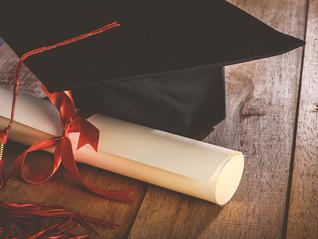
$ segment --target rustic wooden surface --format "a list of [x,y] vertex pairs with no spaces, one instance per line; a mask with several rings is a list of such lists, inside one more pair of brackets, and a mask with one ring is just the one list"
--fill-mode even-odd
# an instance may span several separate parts
[[306,38],[307,44],[305,52],[300,101],[296,142],[296,149],[293,170],[292,184],[290,202],[290,207],[288,216],[287,239],[298,239],[300,238],[313,239],[318,238],[318,149],[318,111],[314,109],[316,104],[318,107],[318,15],[318,1],[309,1],[309,7],[307,29]]
[[[54,178],[48,182],[37,186],[31,186],[15,178],[11,178],[5,188],[0,194],[0,201],[9,201],[21,203],[31,203],[47,205],[59,205],[84,215],[90,216],[101,219],[121,225],[120,229],[112,230],[100,230],[99,235],[93,238],[126,238],[134,220],[143,198],[146,188],[146,184],[128,178],[103,171],[92,167],[81,165],[80,170],[84,180],[100,188],[105,188],[113,190],[122,190],[130,188],[134,193],[133,197],[134,203],[128,204],[104,200],[85,191],[79,186],[72,182],[65,172],[61,171]],[[0,46],[0,86],[8,88],[12,87],[15,70],[15,66],[18,59],[6,43]],[[24,67],[22,83],[22,92],[42,97],[42,93],[39,82],[33,74]],[[29,159],[31,166],[28,171],[35,173],[41,170],[49,170],[48,164],[53,157],[47,153],[39,152],[32,155]],[[11,142],[7,150],[6,159],[13,160],[27,147]]]
[[[227,120],[217,127],[206,141],[231,148],[242,150],[246,156],[245,174],[235,198],[224,208],[159,188],[150,186],[147,191],[144,201],[139,211],[130,235],[130,239],[151,238],[229,238],[255,239],[264,238],[280,238],[284,224],[284,217],[289,177],[289,171],[292,154],[293,139],[299,82],[301,69],[302,49],[299,49],[283,56],[249,63],[227,68]],[[265,1],[245,0],[238,0],[234,3],[278,29],[303,39],[305,30],[306,8],[306,1],[294,0],[269,0]]]
[[[134,191],[133,199],[135,203],[129,204],[109,201],[93,195],[74,183],[62,169],[53,179],[46,183],[35,186],[29,185],[16,178],[12,177],[0,195],[0,200],[21,203],[33,203],[43,205],[58,205],[74,211],[78,213],[122,225],[119,229],[111,230],[99,230],[99,236],[93,237],[102,239],[107,238],[127,238],[127,233],[130,229],[144,194],[145,187],[143,183],[87,166],[82,165],[79,167],[83,179],[88,182],[97,187],[118,190],[123,190],[129,188]],[[39,152],[30,157],[30,166],[28,171],[33,175],[40,170],[45,171],[49,170],[48,165],[49,160],[52,156],[43,152]],[[10,143],[9,148],[8,159],[16,158],[20,152],[26,147],[15,143]]]
[[[83,214],[99,217],[122,225],[121,229],[102,231],[100,238],[131,238],[136,239],[149,238],[153,239],[160,238],[217,238],[253,238],[318,238],[318,189],[317,138],[317,113],[313,111],[314,104],[318,103],[317,93],[318,87],[318,45],[317,41],[318,27],[318,0],[231,0],[235,4],[276,28],[299,38],[305,38],[307,11],[309,6],[307,37],[307,45],[303,68],[303,50],[299,49],[282,56],[229,67],[226,72],[227,98],[227,117],[205,141],[243,151],[246,156],[246,168],[239,190],[232,201],[223,208],[203,201],[103,171],[87,166],[80,166],[85,179],[93,182],[100,187],[123,189],[129,187],[135,188],[135,204],[129,205],[102,200],[84,191],[69,181],[63,170],[50,182],[39,186],[30,186],[13,178],[0,196],[0,200],[10,200],[20,202],[31,202],[62,205]],[[16,57],[5,43],[0,49],[0,86],[10,87],[13,79]],[[38,81],[26,68],[23,75],[23,89],[25,93],[41,96]],[[46,167],[49,156],[45,153],[37,153],[31,160],[32,168],[41,169]],[[11,142],[9,152],[11,159],[25,147]]]

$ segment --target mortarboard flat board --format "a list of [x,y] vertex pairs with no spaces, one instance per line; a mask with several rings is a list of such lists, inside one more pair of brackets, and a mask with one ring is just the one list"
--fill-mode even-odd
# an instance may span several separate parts
[[196,137],[225,118],[225,100],[223,66],[281,54],[303,45],[303,41],[284,34],[277,31],[226,1],[218,0],[185,1],[177,0],[170,1],[124,0],[74,0],[49,2],[41,0],[30,0],[26,1],[10,0],[1,4],[0,19],[0,34],[19,56],[30,50],[56,43],[92,30],[114,20],[119,21],[123,26],[101,35],[36,56],[25,62],[31,70],[51,91],[72,90],[75,98],[76,105],[82,108],[94,111],[125,120],[189,137]]

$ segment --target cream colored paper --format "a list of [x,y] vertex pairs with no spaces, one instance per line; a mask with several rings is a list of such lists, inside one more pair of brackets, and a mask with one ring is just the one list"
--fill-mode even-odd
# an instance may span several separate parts
[[[156,185],[222,205],[228,202],[234,194],[239,184],[244,169],[244,158],[242,153],[213,145],[130,123],[96,114],[89,119],[100,131],[99,151],[96,153],[90,146],[86,146],[79,150],[74,152],[77,161]],[[10,135],[11,139],[20,143],[30,145],[37,141],[60,135],[61,129],[58,112],[53,105],[44,100],[30,96],[22,95],[18,97],[14,127]],[[7,123],[10,115],[12,95],[11,91],[0,88],[0,128],[4,127]],[[76,145],[78,134],[71,134],[71,142]]]

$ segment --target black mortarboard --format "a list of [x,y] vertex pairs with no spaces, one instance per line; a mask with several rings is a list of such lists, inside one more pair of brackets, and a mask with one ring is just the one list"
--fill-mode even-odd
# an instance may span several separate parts
[[86,109],[151,127],[190,137],[197,136],[225,118],[225,100],[223,66],[284,53],[302,45],[303,41],[278,32],[245,12],[225,1],[215,0],[186,1],[182,0],[162,1],[136,0],[132,1],[122,0],[57,0],[53,1],[33,0],[23,1],[11,0],[1,3],[0,22],[0,34],[19,56],[28,51],[43,46],[50,45],[95,29],[114,20],[119,21],[123,26],[109,32],[34,57],[26,61],[27,65],[38,78],[52,91],[72,89],[77,106]]

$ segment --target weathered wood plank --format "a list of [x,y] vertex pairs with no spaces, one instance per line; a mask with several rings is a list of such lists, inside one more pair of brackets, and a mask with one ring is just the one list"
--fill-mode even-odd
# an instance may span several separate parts
[[[36,186],[29,185],[15,178],[11,178],[5,188],[0,194],[0,200],[27,203],[34,203],[50,205],[58,205],[75,211],[81,214],[103,219],[112,222],[122,225],[119,229],[113,230],[100,230],[100,236],[93,238],[126,238],[129,232],[144,195],[146,185],[143,183],[88,166],[82,165],[80,167],[84,180],[98,187],[116,190],[121,190],[131,188],[135,192],[133,198],[135,203],[129,204],[114,202],[102,199],[87,192],[70,180],[66,173],[62,170],[53,179],[46,183]],[[5,44],[0,47],[0,87],[11,87],[14,76],[17,57],[8,46]],[[22,90],[26,93],[41,96],[40,84],[34,75],[25,68],[23,72],[23,77]],[[42,170],[47,170],[52,156],[43,152],[39,152],[29,157],[30,165],[29,170],[35,171]],[[11,160],[21,153],[25,146],[11,143],[8,148],[6,158]]]
[[[89,166],[81,165],[80,169],[83,179],[96,187],[117,190],[122,190],[130,188],[134,191],[133,199],[134,203],[130,204],[115,202],[103,199],[88,192],[71,180],[64,170],[60,170],[56,176],[49,182],[34,186],[27,184],[16,178],[12,177],[8,182],[5,188],[0,194],[0,200],[21,203],[32,203],[46,205],[58,205],[74,211],[80,214],[102,219],[107,221],[116,223],[122,226],[115,230],[99,230],[100,235],[93,238],[126,238],[134,219],[144,194],[144,185],[136,181],[117,175],[106,172]],[[33,172],[33,175],[41,170],[47,172],[51,163],[51,155],[43,152],[37,152],[29,158],[28,173]],[[7,159],[11,160],[17,156],[26,147],[11,142],[7,154]]]
[[318,0],[309,1],[308,23],[307,24],[306,44],[302,82],[297,131],[295,155],[292,182],[290,204],[287,231],[287,238],[292,239],[314,239],[318,238],[318,148],[318,111],[313,108],[318,104]]
[[[240,187],[234,199],[224,208],[176,193],[152,186],[149,188],[130,234],[130,239],[155,238],[253,238],[280,238],[283,225],[290,164],[292,149],[298,90],[300,76],[302,53],[302,48],[283,56],[230,67],[227,70],[227,119],[207,138],[209,142],[235,149],[242,150],[246,156],[246,170]],[[305,28],[306,0],[270,0],[264,1],[238,0],[233,2],[278,29],[303,39]]]

